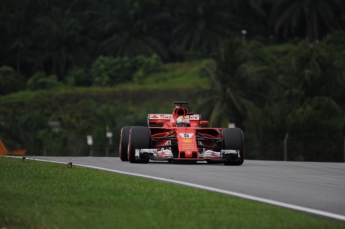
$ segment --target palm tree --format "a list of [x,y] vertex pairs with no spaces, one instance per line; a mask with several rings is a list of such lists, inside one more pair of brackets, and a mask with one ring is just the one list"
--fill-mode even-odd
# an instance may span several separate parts
[[51,66],[55,75],[59,76],[60,81],[66,76],[67,71],[69,67],[83,66],[83,64],[89,62],[88,56],[85,53],[83,46],[84,41],[80,35],[82,27],[77,17],[73,15],[69,9],[64,9],[53,6],[50,13],[37,19],[37,29],[35,32],[38,45],[39,53],[41,54],[39,59],[42,66]]
[[206,1],[190,0],[192,1],[181,1],[174,13],[175,23],[175,27],[173,31],[173,40],[170,47],[175,52],[194,51],[198,51],[202,52],[204,56],[207,56],[217,49],[224,40],[230,37],[230,29],[237,27],[233,19],[229,13],[229,6],[216,0]]
[[240,27],[237,31],[243,30],[247,30],[248,34],[256,36],[256,37],[261,36],[265,37],[269,35],[269,27],[271,12],[271,7],[276,0],[232,0],[234,1],[229,1],[231,4],[231,10],[230,12],[236,20]]
[[295,59],[292,63],[291,67],[288,71],[287,76],[290,84],[290,88],[294,88],[300,91],[300,98],[302,102],[310,98],[318,96],[323,96],[335,98],[339,98],[338,92],[344,91],[345,81],[345,68],[336,64],[335,60],[330,57],[331,54],[326,55],[323,51],[321,47],[304,47],[304,49]]
[[[35,2],[29,1],[21,1],[15,0],[13,1],[9,1],[1,4],[0,11],[0,27],[1,31],[0,40],[1,45],[0,46],[1,53],[4,57],[7,63],[13,62],[12,66],[16,66],[16,70],[17,74],[21,73],[21,66],[23,61],[30,62],[35,60],[29,55],[29,50],[32,45],[33,41],[32,35],[33,25],[34,18],[40,8]],[[1,50],[1,46],[3,46],[3,50]]]
[[[161,26],[164,26],[169,23],[170,18],[166,11],[162,11],[155,5],[148,2],[144,2],[128,0],[119,1],[114,4],[102,9],[98,18],[95,22],[95,33],[104,40],[100,46],[99,53],[102,54],[122,57],[127,56],[134,57],[132,56],[141,55],[150,56],[156,53],[163,59],[167,59],[168,58],[166,46],[158,39]],[[101,27],[101,30],[97,29]]]
[[[273,10],[276,14],[274,19],[275,23],[274,28],[277,34],[283,27],[284,31],[284,36],[287,37],[288,33],[294,34],[298,34],[298,30],[300,31],[305,30],[304,35],[302,31],[302,33],[305,37],[314,40],[318,40],[320,35],[324,32],[328,32],[332,29],[338,29],[340,28],[335,10],[338,9],[344,9],[345,5],[344,1],[340,0],[298,0],[294,1],[286,0],[280,0],[274,6]],[[326,31],[321,31],[323,29]]]
[[238,127],[243,128],[243,122],[247,114],[249,108],[253,106],[256,102],[263,101],[267,101],[269,96],[269,85],[273,83],[267,75],[267,69],[258,68],[255,61],[258,61],[248,47],[243,47],[239,40],[232,40],[221,48],[214,57],[214,64],[212,69],[203,67],[203,71],[211,78],[212,82],[210,88],[197,90],[197,93],[200,97],[205,98],[198,108],[201,113],[207,117],[210,117],[210,126],[225,126],[230,122],[235,123]]
[[[327,126],[327,122],[333,122],[330,126],[334,126],[338,125],[337,130],[341,129],[338,123],[335,125],[337,119],[342,120],[345,109],[344,97],[345,85],[345,69],[342,65],[338,65],[336,61],[332,57],[332,52],[328,53],[323,49],[328,47],[315,46],[317,47],[303,47],[298,55],[284,74],[284,78],[288,86],[285,93],[285,97],[281,98],[296,107],[290,111],[287,119],[289,131],[317,131],[324,130],[322,128]],[[300,117],[305,117],[302,121]]]

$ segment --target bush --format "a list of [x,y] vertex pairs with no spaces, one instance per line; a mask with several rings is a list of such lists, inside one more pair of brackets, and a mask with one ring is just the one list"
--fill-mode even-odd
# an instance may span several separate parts
[[133,80],[135,83],[142,84],[145,78],[151,73],[161,71],[163,64],[159,56],[155,54],[148,58],[147,58],[141,55],[134,58],[134,60],[139,68],[137,72],[133,75]]
[[0,68],[0,95],[4,95],[19,91],[20,90],[24,88],[24,81],[23,77],[17,74],[16,73],[14,69],[8,66],[3,66],[1,67]]
[[92,80],[94,86],[111,86],[122,83],[129,82],[133,80],[138,83],[142,82],[143,78],[152,72],[160,70],[162,64],[161,60],[158,55],[154,55],[150,57],[146,57],[142,55],[140,55],[133,58],[125,57],[124,58],[118,57],[119,58],[101,56],[94,62],[91,68],[90,72]]
[[85,69],[78,67],[69,70],[68,74],[66,78],[66,82],[65,83],[70,86],[91,86],[92,84],[92,80],[90,76],[86,71]]
[[35,75],[30,78],[27,83],[27,89],[31,90],[32,91],[47,89],[51,89],[59,87],[63,84],[59,83],[56,75],[51,75],[47,77],[45,73],[41,71],[37,71]]

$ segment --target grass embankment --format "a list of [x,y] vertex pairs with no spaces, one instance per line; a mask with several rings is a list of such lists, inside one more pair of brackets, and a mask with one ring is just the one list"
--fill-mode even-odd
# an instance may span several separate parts
[[67,168],[68,165],[0,157],[0,227],[9,229],[14,228],[122,228],[211,228],[345,228],[345,224],[277,207],[202,190],[146,179],[79,167]]
[[16,108],[19,114],[25,114],[36,111],[52,120],[56,120],[60,117],[67,119],[70,117],[74,117],[79,120],[86,120],[90,122],[89,117],[92,113],[92,108],[90,108],[90,101],[96,102],[97,106],[105,105],[109,105],[117,108],[126,105],[127,110],[134,113],[139,110],[147,108],[150,104],[165,105],[172,105],[173,100],[189,100],[193,97],[192,92],[201,87],[209,87],[210,81],[206,76],[202,76],[200,69],[201,66],[210,66],[210,60],[201,60],[181,63],[168,63],[163,65],[161,71],[151,73],[145,78],[141,84],[133,83],[133,82],[104,87],[76,87],[64,86],[48,90],[31,91],[27,90],[4,96],[0,96],[0,118],[5,115],[11,112],[12,109]]

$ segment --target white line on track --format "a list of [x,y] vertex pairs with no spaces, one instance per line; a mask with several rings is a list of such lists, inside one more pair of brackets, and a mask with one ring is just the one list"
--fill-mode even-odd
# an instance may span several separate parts
[[[77,166],[90,168],[122,174],[140,177],[157,180],[182,185],[210,191],[216,192],[229,195],[260,202],[277,206],[295,210],[299,211],[313,214],[325,217],[327,217],[343,221],[345,221],[345,216],[328,212],[323,211],[304,207],[296,205],[289,204],[277,201],[261,198],[249,195],[239,193],[220,189],[186,182],[174,180],[157,177],[133,173],[116,170],[93,166],[80,164],[72,164]],[[61,162],[53,161],[42,159],[26,158],[33,160],[49,162],[57,163],[66,164],[65,162]]]

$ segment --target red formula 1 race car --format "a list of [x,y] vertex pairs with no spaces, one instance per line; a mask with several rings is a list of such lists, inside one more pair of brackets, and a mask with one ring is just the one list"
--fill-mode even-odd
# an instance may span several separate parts
[[200,120],[201,115],[188,113],[188,109],[183,106],[189,104],[185,101],[174,101],[175,107],[172,114],[148,114],[148,127],[140,126],[126,126],[121,129],[119,151],[121,160],[133,163],[147,162],[154,160],[174,162],[185,161],[195,163],[198,161],[205,161],[209,163],[223,163],[226,165],[242,165],[244,161],[244,137],[241,129],[237,128],[209,128],[201,127],[209,124],[209,122]]

